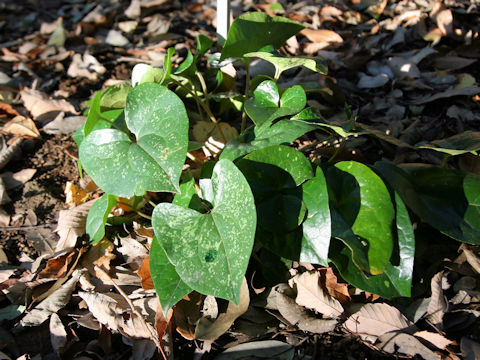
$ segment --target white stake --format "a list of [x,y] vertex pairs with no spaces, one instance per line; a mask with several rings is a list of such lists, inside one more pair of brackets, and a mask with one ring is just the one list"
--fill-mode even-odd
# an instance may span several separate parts
[[217,0],[217,28],[218,42],[223,45],[225,42],[230,25],[230,0]]

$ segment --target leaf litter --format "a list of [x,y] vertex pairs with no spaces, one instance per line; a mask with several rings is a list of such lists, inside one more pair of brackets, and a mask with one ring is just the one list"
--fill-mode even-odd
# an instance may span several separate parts
[[[180,338],[197,339],[198,353],[211,347],[211,355],[230,347],[223,357],[251,350],[243,348],[250,343],[256,355],[265,350],[267,357],[284,356],[301,358],[301,354],[342,354],[340,347],[328,343],[328,336],[343,340],[350,333],[368,343],[361,353],[375,359],[389,354],[430,359],[463,357],[469,360],[478,357],[480,340],[471,330],[478,327],[480,247],[463,243],[456,258],[439,259],[432,274],[416,274],[427,285],[414,291],[414,297],[406,302],[377,299],[348,285],[329,268],[316,268],[309,264],[296,264],[287,281],[254,294],[243,289],[239,305],[217,301],[218,314],[213,317],[205,316],[205,299],[195,292],[184,298],[167,318],[154,318],[162,312],[149,280],[147,256],[152,238],[128,229],[127,234],[109,234],[109,239],[85,250],[85,218],[96,190],[86,189],[71,165],[71,175],[56,180],[55,210],[62,204],[53,241],[50,228],[39,227],[19,205],[19,196],[27,200],[40,179],[44,182],[46,153],[30,162],[32,172],[24,177],[17,174],[30,163],[22,157],[34,156],[38,142],[59,142],[66,159],[62,135],[49,136],[48,123],[60,134],[67,134],[73,130],[60,120],[51,124],[59,116],[78,115],[84,101],[105,84],[129,79],[134,64],[162,59],[169,45],[189,50],[197,33],[214,36],[214,1],[124,1],[128,23],[115,2],[100,0],[94,2],[78,1],[78,7],[66,2],[45,2],[47,11],[24,8],[17,3],[0,4],[3,11],[0,28],[12,30],[0,32],[2,74],[0,88],[0,118],[6,150],[11,150],[2,170],[5,192],[14,202],[1,207],[4,228],[30,227],[37,239],[34,247],[28,243],[28,232],[1,231],[9,240],[0,242],[7,252],[1,257],[0,278],[1,330],[15,328],[8,344],[0,343],[0,350],[13,359],[41,354],[40,350],[26,354],[15,340],[27,327],[36,329],[48,324],[49,351],[64,356],[81,355],[88,342],[94,340],[105,350],[118,332],[124,341],[119,346],[132,352],[132,358],[147,359],[155,353],[155,341],[162,337],[164,350],[173,351],[170,342]],[[308,0],[298,4],[288,2],[282,11],[244,1],[233,1],[234,15],[256,9],[281,14],[308,27],[288,42],[287,51],[293,55],[321,55],[328,59],[331,79],[308,73],[287,73],[280,81],[300,80],[327,83],[328,93],[321,97],[326,115],[337,119],[344,101],[358,109],[359,121],[378,135],[375,147],[361,136],[346,145],[340,156],[359,154],[373,161],[382,155],[400,162],[455,163],[442,155],[455,150],[447,139],[461,135],[472,142],[472,150],[459,157],[458,165],[478,169],[475,140],[480,130],[478,74],[478,4],[469,2],[411,1],[377,2],[360,1],[323,3]],[[192,132],[207,157],[219,152],[225,144],[212,126],[198,121]],[[50,205],[44,208],[37,204],[31,210],[52,225]],[[236,136],[235,123],[221,122],[226,132]],[[326,156],[329,146],[314,150],[312,158]],[[63,202],[67,179],[73,184],[68,186],[68,201]],[[184,57],[181,51],[173,60],[177,65]],[[232,76],[242,76],[242,69],[236,69]],[[354,341],[348,344],[352,349],[359,345]],[[81,331],[91,331],[85,339]],[[13,241],[20,244],[13,252]],[[282,339],[262,341],[265,337]],[[198,17],[205,26],[198,27]],[[13,136],[26,138],[18,142]]]

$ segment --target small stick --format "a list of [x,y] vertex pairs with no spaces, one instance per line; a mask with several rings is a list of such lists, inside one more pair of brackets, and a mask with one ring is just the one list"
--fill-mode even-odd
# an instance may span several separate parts
[[167,360],[167,357],[158,338],[158,336],[152,326],[148,323],[147,323],[142,315],[135,307],[131,300],[128,296],[120,287],[110,276],[110,275],[101,268],[99,266],[95,265],[94,269],[110,280],[116,289],[120,294],[125,299],[132,310],[135,314],[143,323],[150,333],[152,339],[161,353],[164,360]]

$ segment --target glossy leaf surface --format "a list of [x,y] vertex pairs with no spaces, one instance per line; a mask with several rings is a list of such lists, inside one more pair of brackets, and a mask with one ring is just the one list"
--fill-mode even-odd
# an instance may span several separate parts
[[284,17],[271,17],[265,13],[257,12],[244,14],[234,20],[229,30],[227,37],[221,56],[221,60],[230,57],[241,57],[247,53],[257,51],[268,45],[272,45],[276,48],[281,47],[287,39],[296,34],[305,27]]
[[467,174],[457,170],[436,167],[425,165],[413,165],[400,168],[388,162],[379,162],[375,164],[375,168],[388,183],[399,193],[403,200],[410,209],[425,221],[443,233],[457,240],[473,244],[480,244],[480,215],[478,210],[480,206],[480,177],[472,174]]
[[152,217],[152,222],[156,236],[182,280],[191,288],[201,293],[217,296],[238,303],[240,294],[240,287],[249,261],[254,239],[256,223],[256,215],[253,197],[249,185],[242,174],[233,163],[227,160],[220,160],[214,167],[211,180],[213,195],[211,203],[212,209],[207,213],[203,213],[174,204],[162,203],[155,208]]
[[[352,248],[354,261],[360,269],[374,275],[383,273],[390,259],[393,249],[393,235],[391,229],[394,218],[394,210],[389,192],[381,179],[369,168],[361,163],[350,161],[343,161],[327,169],[327,181],[334,197],[330,199],[331,204],[344,223],[332,218],[332,225],[343,228],[334,235]],[[349,228],[354,235],[350,233]]]
[[129,93],[125,110],[125,118],[128,128],[135,138],[122,131],[115,129],[95,130],[86,137],[80,146],[79,155],[82,165],[98,186],[108,193],[123,197],[130,197],[134,195],[142,195],[147,191],[167,191],[174,192],[178,191],[178,182],[185,158],[188,144],[188,118],[182,101],[172,92],[160,85],[153,83],[145,83],[137,86]]
[[182,281],[175,269],[175,266],[171,264],[164,250],[156,238],[154,237],[151,245],[150,254],[150,272],[157,294],[158,294],[164,316],[168,313],[168,310],[184,297],[192,291],[192,289]]

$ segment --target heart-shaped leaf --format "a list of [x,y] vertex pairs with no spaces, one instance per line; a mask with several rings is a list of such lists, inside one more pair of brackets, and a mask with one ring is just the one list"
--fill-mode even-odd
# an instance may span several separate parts
[[115,196],[105,193],[101,198],[97,199],[91,208],[88,214],[86,222],[86,233],[90,236],[90,240],[92,244],[96,244],[98,242],[104,237],[105,233],[105,226],[107,219],[108,215],[113,208],[117,204],[117,199]]
[[391,228],[394,218],[394,210],[389,192],[381,179],[369,168],[361,163],[350,161],[343,161],[327,169],[327,182],[332,191],[330,201],[332,206],[338,215],[339,219],[332,218],[332,232],[336,232],[335,236],[345,242],[353,250],[353,260],[360,269],[375,275],[383,273],[390,260],[393,249],[393,236]]
[[379,162],[375,164],[375,168],[398,193],[409,208],[426,222],[448,236],[463,242],[474,244],[480,244],[480,214],[478,210],[480,206],[480,177],[475,175],[466,173],[456,170],[425,165],[405,166],[401,168],[387,162]]
[[286,40],[297,33],[305,27],[284,17],[271,17],[265,13],[258,12],[244,14],[234,20],[229,30],[226,41],[223,48],[220,60],[230,57],[241,57],[247,53],[257,51],[266,46],[272,45],[276,48],[280,48],[284,44]]
[[257,57],[269,62],[275,66],[276,70],[276,74],[280,75],[282,72],[295,67],[302,66],[308,69],[321,74],[327,74],[328,68],[326,62],[322,60],[318,59],[307,58],[293,57],[284,57],[278,54],[267,52],[260,51],[258,52],[253,52],[243,55],[248,58],[251,57]]
[[405,205],[398,194],[395,192],[396,222],[396,232],[398,243],[398,253],[393,255],[383,274],[366,277],[364,273],[359,270],[352,260],[352,251],[341,242],[333,239],[330,257],[342,276],[345,280],[356,287],[369,292],[374,293],[389,299],[401,296],[411,296],[411,287],[414,261],[415,247],[415,240],[413,228]]
[[191,288],[201,293],[217,296],[238,303],[240,296],[240,288],[249,260],[253,244],[256,225],[256,215],[253,197],[249,186],[245,178],[233,163],[227,160],[220,160],[214,167],[211,182],[213,197],[211,201],[212,208],[208,213],[203,213],[174,204],[162,203],[155,208],[152,217],[152,222],[156,236],[182,280]]
[[188,119],[184,105],[180,98],[165,87],[154,83],[145,83],[137,86],[128,94],[125,112],[125,120],[129,130],[134,134],[135,138],[122,131],[115,129],[94,130],[83,141],[79,150],[79,155],[82,165],[98,186],[108,193],[123,197],[130,197],[134,195],[142,195],[147,191],[178,191],[178,183],[186,155],[188,143]]
[[175,270],[175,266],[171,264],[164,250],[161,246],[156,238],[154,237],[151,245],[150,254],[150,261],[149,263],[151,276],[162,307],[162,310],[165,317],[170,308],[193,290],[183,282]]
[[306,106],[306,96],[305,92],[301,86],[296,85],[286,90],[280,97],[277,85],[272,80],[268,80],[263,82],[255,89],[253,98],[249,99],[245,102],[245,109],[248,115],[255,123],[258,126],[270,125],[275,120],[282,117],[297,114]]

